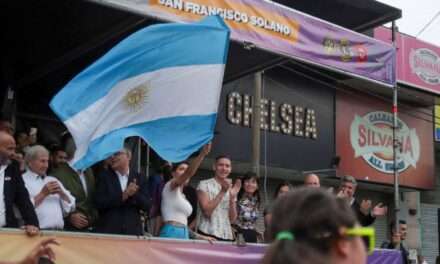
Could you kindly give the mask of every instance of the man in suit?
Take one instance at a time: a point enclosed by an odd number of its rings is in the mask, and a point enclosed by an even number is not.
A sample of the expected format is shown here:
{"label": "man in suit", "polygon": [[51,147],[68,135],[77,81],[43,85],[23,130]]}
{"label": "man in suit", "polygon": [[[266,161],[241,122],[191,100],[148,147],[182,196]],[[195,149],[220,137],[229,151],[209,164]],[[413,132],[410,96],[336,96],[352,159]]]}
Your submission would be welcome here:
{"label": "man in suit", "polygon": [[39,233],[39,223],[33,206],[30,200],[29,194],[22,179],[19,166],[17,162],[11,162],[11,158],[15,153],[15,140],[11,135],[4,131],[0,131],[0,227],[18,227],[18,221],[15,216],[13,210],[13,206],[15,203],[21,214],[25,224],[24,228],[27,234],[32,236]]}
{"label": "man in suit", "polygon": [[337,197],[341,197],[346,198],[350,204],[358,219],[359,223],[363,226],[368,226],[373,224],[377,216],[384,216],[387,212],[387,207],[382,205],[382,203],[378,203],[377,205],[372,208],[372,204],[371,200],[367,200],[363,199],[360,204],[354,197],[355,192],[357,187],[357,183],[356,179],[352,176],[343,176]]}
{"label": "man in suit", "polygon": [[146,179],[141,175],[128,169],[131,158],[131,151],[125,148],[111,156],[110,170],[104,171],[98,176],[95,194],[95,204],[100,216],[96,224],[96,232],[101,233],[105,233],[129,235],[142,235],[143,231],[141,219],[141,209],[145,212],[149,210],[151,203],[147,191]]}

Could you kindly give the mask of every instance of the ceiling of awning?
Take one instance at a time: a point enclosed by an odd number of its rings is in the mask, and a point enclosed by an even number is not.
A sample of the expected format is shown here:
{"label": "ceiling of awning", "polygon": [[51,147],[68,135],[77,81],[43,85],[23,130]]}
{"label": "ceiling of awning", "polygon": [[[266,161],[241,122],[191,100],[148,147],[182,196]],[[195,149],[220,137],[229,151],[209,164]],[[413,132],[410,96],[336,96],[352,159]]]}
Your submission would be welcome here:
{"label": "ceiling of awning", "polygon": [[[108,50],[116,43],[129,34],[140,28],[158,22],[137,15],[98,4],[93,2],[76,0],[42,0],[38,1],[6,1],[0,4],[0,21],[2,25],[1,38],[1,49],[2,53],[1,64],[0,87],[13,86],[18,92],[18,102],[26,102],[21,107],[27,109],[32,109],[33,105],[48,105],[50,98],[74,76]],[[398,9],[374,1],[324,0],[315,0],[311,1],[301,0],[277,0],[277,2],[329,21],[344,27],[355,30],[364,30],[400,17],[401,13]],[[243,75],[287,61],[283,57],[255,49],[249,50],[237,43],[232,43],[225,75],[225,81],[233,80]]]}

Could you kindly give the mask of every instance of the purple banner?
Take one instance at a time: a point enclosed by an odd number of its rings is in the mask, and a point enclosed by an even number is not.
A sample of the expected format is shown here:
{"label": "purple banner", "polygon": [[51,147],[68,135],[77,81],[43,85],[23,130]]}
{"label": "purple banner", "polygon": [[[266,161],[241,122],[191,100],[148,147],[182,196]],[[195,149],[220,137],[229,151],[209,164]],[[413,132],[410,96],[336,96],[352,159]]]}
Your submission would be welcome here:
{"label": "purple banner", "polygon": [[401,252],[396,250],[386,250],[378,249],[373,252],[373,254],[368,256],[368,260],[367,263],[370,264],[402,264]]}
{"label": "purple banner", "polygon": [[[93,234],[58,232],[45,232],[40,236],[32,237],[26,236],[23,231],[9,230],[0,232],[0,261],[16,261],[24,258],[38,242],[48,236],[55,237],[61,246],[53,247],[56,257],[57,263],[86,263],[90,264],[99,263],[142,263],[149,264],[170,263],[193,264],[218,263],[241,264],[260,264],[267,246],[263,244],[257,244],[242,246],[238,246],[232,243],[216,243],[211,244],[201,241],[162,239],[149,239],[145,237],[103,235]],[[400,251],[386,250],[377,250],[368,259],[369,264],[401,264]]]}
{"label": "purple banner", "polygon": [[138,13],[165,20],[182,22],[200,20],[203,16],[212,15],[220,15],[231,30],[231,38],[240,42],[247,42],[255,45],[256,47],[282,55],[326,67],[338,71],[375,81],[390,86],[395,85],[395,59],[396,53],[393,46],[386,43],[349,30],[270,1],[258,0],[100,0],[99,3],[120,7]]}

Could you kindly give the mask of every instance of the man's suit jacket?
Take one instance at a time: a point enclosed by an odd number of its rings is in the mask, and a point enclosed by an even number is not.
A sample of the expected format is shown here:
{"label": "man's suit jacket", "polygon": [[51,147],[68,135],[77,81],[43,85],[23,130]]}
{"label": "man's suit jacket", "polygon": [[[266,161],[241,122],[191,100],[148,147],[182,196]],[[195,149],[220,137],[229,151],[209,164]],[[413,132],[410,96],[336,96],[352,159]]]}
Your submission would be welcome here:
{"label": "man's suit jacket", "polygon": [[130,171],[127,186],[135,179],[139,189],[137,193],[123,202],[122,197],[122,191],[118,177],[115,171],[110,169],[106,171],[104,171],[98,176],[95,194],[95,204],[100,216],[96,224],[96,232],[101,233],[105,233],[131,235],[142,235],[143,232],[142,227],[140,209],[147,213],[151,204],[147,190],[147,186],[145,177],[135,172]]}
{"label": "man's suit jacket", "polygon": [[367,215],[363,214],[360,209],[360,205],[355,199],[353,203],[351,206],[356,215],[358,220],[362,227],[363,226],[369,226],[374,223],[375,219],[370,213]]}
{"label": "man's suit jacket", "polygon": [[[79,176],[77,172],[73,169],[66,163],[65,162],[52,170],[50,175],[56,177],[63,185],[75,198],[75,211],[72,213],[79,212],[87,216],[90,226],[93,226],[98,217],[98,213],[94,205],[93,200],[95,188],[95,178],[91,169],[85,170],[84,174],[86,183],[87,193],[85,192]],[[72,231],[77,231],[77,229],[71,224],[68,218],[65,221],[65,229]]]}
{"label": "man's suit jacket", "polygon": [[0,198],[4,198],[5,207],[6,211],[6,227],[11,227],[13,228],[18,227],[18,222],[15,216],[13,209],[13,205],[16,205],[20,212],[24,221],[25,225],[33,225],[39,228],[39,223],[35,211],[34,207],[30,200],[29,194],[26,188],[23,180],[21,174],[18,163],[13,162],[5,169],[4,182],[4,197],[0,197]]}

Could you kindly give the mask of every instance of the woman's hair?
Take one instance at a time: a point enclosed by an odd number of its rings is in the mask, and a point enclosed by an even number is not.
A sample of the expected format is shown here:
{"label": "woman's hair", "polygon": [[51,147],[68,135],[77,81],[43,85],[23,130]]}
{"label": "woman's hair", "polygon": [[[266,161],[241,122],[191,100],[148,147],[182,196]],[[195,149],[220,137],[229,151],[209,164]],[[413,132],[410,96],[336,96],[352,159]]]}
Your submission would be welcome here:
{"label": "woman's hair", "polygon": [[288,189],[292,189],[292,185],[289,182],[285,181],[277,185],[277,186],[275,190],[274,197],[275,200],[277,198],[280,191],[282,187],[287,186],[290,188]]}
{"label": "woman's hair", "polygon": [[176,163],[172,165],[172,167],[171,172],[175,172],[177,170],[180,165],[184,164],[188,166],[189,166],[189,162],[187,161],[182,161],[177,163]]}
{"label": "woman's hair", "polygon": [[[261,198],[259,187],[260,184],[258,176],[253,172],[246,172],[242,178],[241,177],[242,183],[244,186],[244,182],[253,179],[255,179],[256,182],[258,187],[254,194],[253,194],[257,199],[257,207],[259,207],[260,206]],[[239,200],[242,198],[245,192],[244,187],[242,187],[239,192],[237,198]]]}
{"label": "woman's hair", "polygon": [[[269,239],[274,241],[268,250],[263,260],[263,264],[282,263],[328,263],[328,257],[330,253],[332,242],[341,238],[340,229],[343,227],[352,228],[356,223],[356,217],[347,202],[324,190],[313,188],[301,187],[278,199],[275,204],[273,212],[273,220],[268,228],[273,237]],[[294,237],[292,240],[276,240],[276,235],[284,231],[292,233]]]}

